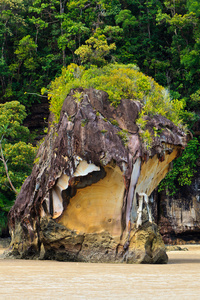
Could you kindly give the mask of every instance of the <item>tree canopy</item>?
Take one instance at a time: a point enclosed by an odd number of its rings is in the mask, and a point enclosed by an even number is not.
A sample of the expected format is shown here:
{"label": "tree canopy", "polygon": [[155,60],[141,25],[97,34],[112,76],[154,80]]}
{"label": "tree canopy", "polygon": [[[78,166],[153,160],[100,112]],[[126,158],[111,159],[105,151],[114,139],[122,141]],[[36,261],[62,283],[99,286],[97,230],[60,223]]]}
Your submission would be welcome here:
{"label": "tree canopy", "polygon": [[34,101],[40,101],[34,93],[39,93],[40,89],[48,85],[55,77],[59,75],[62,67],[72,63],[79,64],[81,56],[82,63],[93,64],[101,66],[107,62],[115,62],[127,64],[133,63],[139,66],[140,70],[147,75],[152,77],[160,84],[168,89],[174,98],[185,98],[187,103],[191,102],[190,96],[199,90],[200,57],[199,53],[200,49],[199,44],[200,25],[199,14],[200,9],[198,1],[182,0],[138,0],[128,1],[112,0],[108,1],[102,0],[67,0],[14,0],[10,1],[0,0],[0,7],[0,66],[0,95],[3,102],[16,99],[29,108]]}

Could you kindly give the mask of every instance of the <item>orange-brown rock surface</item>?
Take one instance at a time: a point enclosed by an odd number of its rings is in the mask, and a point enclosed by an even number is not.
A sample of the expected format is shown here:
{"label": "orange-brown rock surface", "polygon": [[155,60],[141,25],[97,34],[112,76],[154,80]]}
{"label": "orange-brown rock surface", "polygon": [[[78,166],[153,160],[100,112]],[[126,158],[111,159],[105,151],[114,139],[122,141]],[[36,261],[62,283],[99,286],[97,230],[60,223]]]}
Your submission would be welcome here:
{"label": "orange-brown rock surface", "polygon": [[117,108],[110,106],[107,93],[92,89],[84,90],[78,89],[82,94],[82,101],[77,101],[72,90],[64,102],[58,126],[49,123],[49,132],[39,149],[34,167],[31,175],[27,178],[15,203],[9,214],[9,226],[12,239],[10,249],[10,255],[27,258],[39,258],[73,261],[147,263],[167,263],[167,257],[162,240],[158,232],[157,226],[149,220],[145,210],[140,211],[141,220],[139,228],[136,224],[138,212],[137,194],[149,196],[168,171],[171,161],[178,155],[186,143],[186,135],[170,121],[158,115],[151,118],[147,116],[147,127],[153,136],[153,127],[161,134],[153,138],[151,149],[146,150],[140,138],[136,120],[141,109],[141,103],[127,99],[122,99],[120,104]]}

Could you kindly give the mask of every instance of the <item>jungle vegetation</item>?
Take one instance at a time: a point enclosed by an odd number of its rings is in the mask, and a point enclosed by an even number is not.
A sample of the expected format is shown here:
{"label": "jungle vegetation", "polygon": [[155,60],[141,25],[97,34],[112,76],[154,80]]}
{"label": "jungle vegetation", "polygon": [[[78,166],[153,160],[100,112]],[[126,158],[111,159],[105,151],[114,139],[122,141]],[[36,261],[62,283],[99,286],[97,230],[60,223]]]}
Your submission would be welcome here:
{"label": "jungle vegetation", "polygon": [[[38,95],[42,92],[44,96],[51,96],[51,109],[58,115],[64,97],[69,89],[82,85],[87,88],[89,84],[97,88],[102,88],[107,91],[113,105],[117,105],[122,95],[137,97],[146,105],[143,113],[162,113],[170,117],[173,110],[173,120],[179,124],[185,124],[192,132],[194,123],[198,120],[200,97],[200,2],[191,0],[60,0],[0,0],[0,142],[2,153],[0,157],[0,217],[2,224],[6,222],[6,214],[13,202],[26,176],[30,174],[34,158],[35,149],[31,144],[31,135],[23,125],[23,120],[33,104],[41,99]],[[168,185],[172,192],[180,185],[189,184],[195,170],[195,161],[199,154],[199,142],[197,136],[189,145],[183,158],[186,165],[177,160],[174,173],[169,178],[174,178],[173,183],[169,179],[164,185]],[[111,73],[117,82],[119,72],[122,77],[127,73],[126,82],[128,87],[133,77],[138,79],[134,90],[126,89],[122,86],[117,90],[113,89],[114,82],[107,81]],[[150,84],[155,85],[155,91],[159,91],[155,96],[155,102],[148,93]],[[14,190],[10,184],[6,173],[4,161],[6,162],[10,179],[13,184]],[[52,92],[57,90],[60,83],[64,83],[63,88],[57,91],[57,96],[52,97]],[[180,174],[189,174],[179,181],[177,179]],[[96,80],[97,76],[101,76],[103,86]],[[158,105],[158,98],[165,102],[164,106]],[[188,165],[188,156],[193,160]],[[152,100],[147,103],[146,98]],[[143,124],[141,115],[140,124]],[[77,94],[77,99],[82,96]]]}

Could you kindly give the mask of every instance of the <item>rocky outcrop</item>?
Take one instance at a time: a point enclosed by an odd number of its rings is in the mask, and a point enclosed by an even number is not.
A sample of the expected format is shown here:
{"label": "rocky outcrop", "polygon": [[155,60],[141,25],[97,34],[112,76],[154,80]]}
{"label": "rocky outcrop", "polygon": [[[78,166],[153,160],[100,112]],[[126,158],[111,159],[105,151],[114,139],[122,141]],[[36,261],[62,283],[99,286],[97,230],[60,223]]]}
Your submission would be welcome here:
{"label": "rocky outcrop", "polygon": [[[166,244],[174,244],[172,245],[181,244],[196,243],[200,243],[200,157],[196,162],[196,172],[192,178],[192,182],[190,186],[178,186],[178,192],[172,197],[166,195],[166,192],[156,193],[154,195],[154,213],[156,221],[160,229],[163,239]],[[200,137],[200,118],[193,126],[192,130],[195,137]]]}
{"label": "rocky outcrop", "polygon": [[28,114],[28,115],[24,121],[24,126],[27,126],[32,132],[33,130],[42,131],[46,126],[47,128],[47,122],[44,120],[48,120],[49,114],[49,106],[48,99],[46,98],[40,98],[40,101],[33,103]]}
{"label": "rocky outcrop", "polygon": [[167,196],[165,192],[160,193],[157,198],[158,202],[158,224],[165,243],[170,244],[175,244],[196,243],[200,243],[200,170],[198,166],[198,160],[197,163],[197,173],[195,173],[194,177],[190,186],[179,187],[179,191],[174,197]]}
{"label": "rocky outcrop", "polygon": [[[149,197],[168,171],[172,160],[179,154],[186,143],[186,135],[170,121],[161,116],[147,117],[147,127],[153,136],[155,127],[160,134],[153,138],[151,149],[146,150],[139,136],[139,130],[135,122],[141,109],[141,103],[123,98],[120,105],[116,108],[110,105],[107,93],[92,89],[85,90],[79,89],[82,94],[82,100],[76,99],[76,93],[72,90],[63,104],[59,125],[49,124],[49,132],[44,142],[40,147],[32,173],[26,180],[17,199],[9,214],[9,226],[12,240],[9,254],[24,258],[40,257],[47,259],[52,259],[72,261],[106,262],[149,263],[167,263],[167,256],[156,224],[151,222],[145,209],[138,206],[138,196],[146,195],[145,199]],[[138,215],[141,220],[137,221]]]}

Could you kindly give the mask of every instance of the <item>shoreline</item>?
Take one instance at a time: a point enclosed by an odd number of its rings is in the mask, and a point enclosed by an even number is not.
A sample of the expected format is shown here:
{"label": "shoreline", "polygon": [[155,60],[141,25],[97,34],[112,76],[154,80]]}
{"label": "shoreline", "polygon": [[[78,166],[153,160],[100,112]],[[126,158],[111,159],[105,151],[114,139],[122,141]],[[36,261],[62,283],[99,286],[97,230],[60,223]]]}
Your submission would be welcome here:
{"label": "shoreline", "polygon": [[[184,258],[186,259],[190,257],[192,255],[199,257],[200,260],[200,244],[186,244],[184,245],[165,245],[167,254],[169,259],[168,263],[169,265],[171,258],[172,260],[176,258],[177,257],[178,259],[178,257],[183,260]],[[3,258],[3,253],[8,250],[9,247],[5,244],[7,243],[2,244],[0,240],[0,260],[8,260]]]}
{"label": "shoreline", "polygon": [[192,251],[200,251],[200,244],[183,244],[185,245],[181,244],[182,245],[178,244],[176,245],[165,245],[167,254],[169,252],[171,252]]}
{"label": "shoreline", "polygon": [[93,300],[107,300],[114,299],[119,300],[142,299],[147,300],[151,299],[164,300],[172,299],[181,300],[193,300],[199,299],[200,283],[200,246],[192,245],[188,245],[189,251],[169,251],[167,254],[169,258],[168,264],[145,264],[95,263],[65,262],[49,260],[2,259],[0,259],[0,278],[1,282],[0,293],[0,298],[17,300],[28,299],[30,300],[41,299],[63,299],[78,300],[82,299]]}
{"label": "shoreline", "polygon": [[[114,299],[119,300],[142,299],[147,300],[151,299],[164,300],[172,299],[181,300],[193,300],[199,299],[200,283],[200,245],[191,245],[187,244],[188,251],[168,251],[167,253],[169,260],[167,264],[147,264],[101,263],[66,262],[51,260],[2,259],[0,259],[0,278],[1,282],[0,293],[0,299],[9,299],[18,300],[27,299],[31,300],[40,299],[49,300],[60,299],[81,300],[79,299],[96,300],[107,300]],[[5,248],[1,250],[5,251]]]}

